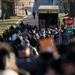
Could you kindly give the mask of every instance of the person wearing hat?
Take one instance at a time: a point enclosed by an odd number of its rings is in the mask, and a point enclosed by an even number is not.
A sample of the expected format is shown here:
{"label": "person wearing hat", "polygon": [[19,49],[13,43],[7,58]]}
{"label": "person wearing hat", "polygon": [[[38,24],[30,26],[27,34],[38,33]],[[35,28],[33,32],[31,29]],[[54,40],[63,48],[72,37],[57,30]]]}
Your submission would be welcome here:
{"label": "person wearing hat", "polygon": [[19,58],[25,59],[30,57],[30,51],[29,47],[22,45],[21,44],[18,48],[18,53],[17,51],[18,55],[18,59]]}
{"label": "person wearing hat", "polygon": [[35,70],[35,64],[36,66],[35,60],[37,60],[33,57],[34,58],[31,57],[30,48],[26,46],[21,45],[18,49],[18,57],[16,59],[16,63],[18,67],[19,68],[23,69],[27,71],[31,72]]}

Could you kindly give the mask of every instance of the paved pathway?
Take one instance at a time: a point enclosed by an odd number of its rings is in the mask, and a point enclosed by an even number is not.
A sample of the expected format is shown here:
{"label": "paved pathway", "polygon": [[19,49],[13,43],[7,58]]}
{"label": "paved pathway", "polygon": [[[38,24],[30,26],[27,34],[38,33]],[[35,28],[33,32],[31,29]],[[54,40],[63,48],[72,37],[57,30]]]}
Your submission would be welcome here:
{"label": "paved pathway", "polygon": [[[20,23],[22,20],[24,24],[34,25],[38,25],[38,19],[37,15],[35,19],[34,20],[32,15],[27,15],[29,16],[25,16],[24,18],[17,21],[16,24],[20,24]],[[2,26],[6,26],[6,25],[0,25],[0,26],[4,27]],[[8,26],[10,25],[7,25],[7,27]]]}
{"label": "paved pathway", "polygon": [[24,19],[20,21],[23,21],[24,24],[34,25],[38,25],[38,19],[37,15],[35,19],[33,19],[33,17],[34,16],[30,15],[28,16],[24,18],[22,18]]}

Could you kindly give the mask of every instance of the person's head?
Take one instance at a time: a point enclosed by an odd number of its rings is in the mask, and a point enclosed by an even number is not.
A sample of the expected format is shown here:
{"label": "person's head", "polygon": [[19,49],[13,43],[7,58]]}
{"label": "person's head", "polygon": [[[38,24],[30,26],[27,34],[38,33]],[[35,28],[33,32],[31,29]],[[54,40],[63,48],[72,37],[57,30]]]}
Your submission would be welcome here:
{"label": "person's head", "polygon": [[65,75],[75,75],[75,53],[73,53],[69,55],[68,56],[62,65],[62,68]]}
{"label": "person's head", "polygon": [[29,40],[25,39],[25,44],[26,46],[30,46],[30,44]]}
{"label": "person's head", "polygon": [[11,69],[12,71],[12,69],[17,71],[17,68],[15,64],[15,56],[13,52],[12,53],[12,49],[10,45],[6,43],[0,43],[0,70],[2,70]]}
{"label": "person's head", "polygon": [[50,63],[52,64],[49,64],[47,70],[46,75],[61,75],[62,74],[62,70],[60,64],[61,64],[60,60],[54,60]]}
{"label": "person's head", "polygon": [[41,60],[43,64],[51,63],[52,62],[54,58],[53,59],[53,54],[51,53],[42,53],[41,51],[40,56]]}
{"label": "person's head", "polygon": [[42,33],[45,33],[45,29],[43,27],[41,30]]}
{"label": "person's head", "polygon": [[36,32],[36,30],[34,29],[32,31],[34,35]]}
{"label": "person's head", "polygon": [[21,42],[20,38],[16,38],[15,42],[14,40],[15,46],[17,44],[21,44]]}
{"label": "person's head", "polygon": [[23,46],[21,45],[18,49],[18,56],[21,58],[25,58],[30,57],[30,48],[25,46]]}

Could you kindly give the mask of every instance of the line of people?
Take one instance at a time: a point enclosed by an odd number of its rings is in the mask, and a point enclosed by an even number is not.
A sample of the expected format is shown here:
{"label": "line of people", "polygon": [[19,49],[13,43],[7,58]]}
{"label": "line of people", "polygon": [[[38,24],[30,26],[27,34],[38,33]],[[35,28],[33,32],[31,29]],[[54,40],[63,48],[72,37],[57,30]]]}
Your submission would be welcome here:
{"label": "line of people", "polygon": [[[36,26],[24,25],[22,21],[19,26],[18,24],[16,27],[11,26],[9,29],[4,32],[2,36],[0,36],[0,74],[3,75],[75,75],[75,42],[71,43],[65,44],[67,43],[62,43],[60,46],[58,42],[59,35],[59,31],[61,31],[62,35],[61,35],[62,37],[65,32],[65,30],[63,29],[61,30],[55,27],[53,29],[47,28],[49,29],[44,29],[44,28],[40,30],[39,29],[38,31]],[[39,42],[40,39],[50,38],[48,37],[53,37],[55,39],[55,43],[57,47],[57,50],[59,58],[57,59],[53,56],[52,51],[44,53],[41,52],[41,48]]]}

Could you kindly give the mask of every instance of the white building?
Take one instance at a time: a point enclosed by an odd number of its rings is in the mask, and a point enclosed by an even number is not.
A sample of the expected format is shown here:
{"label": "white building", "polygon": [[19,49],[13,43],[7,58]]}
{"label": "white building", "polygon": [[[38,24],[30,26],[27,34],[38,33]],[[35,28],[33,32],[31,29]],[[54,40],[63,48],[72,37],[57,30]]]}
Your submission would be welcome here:
{"label": "white building", "polygon": [[18,13],[23,13],[25,10],[26,8],[30,14],[31,13],[33,9],[34,1],[35,0],[18,0],[16,3],[17,9],[19,10],[16,10],[20,12]]}

